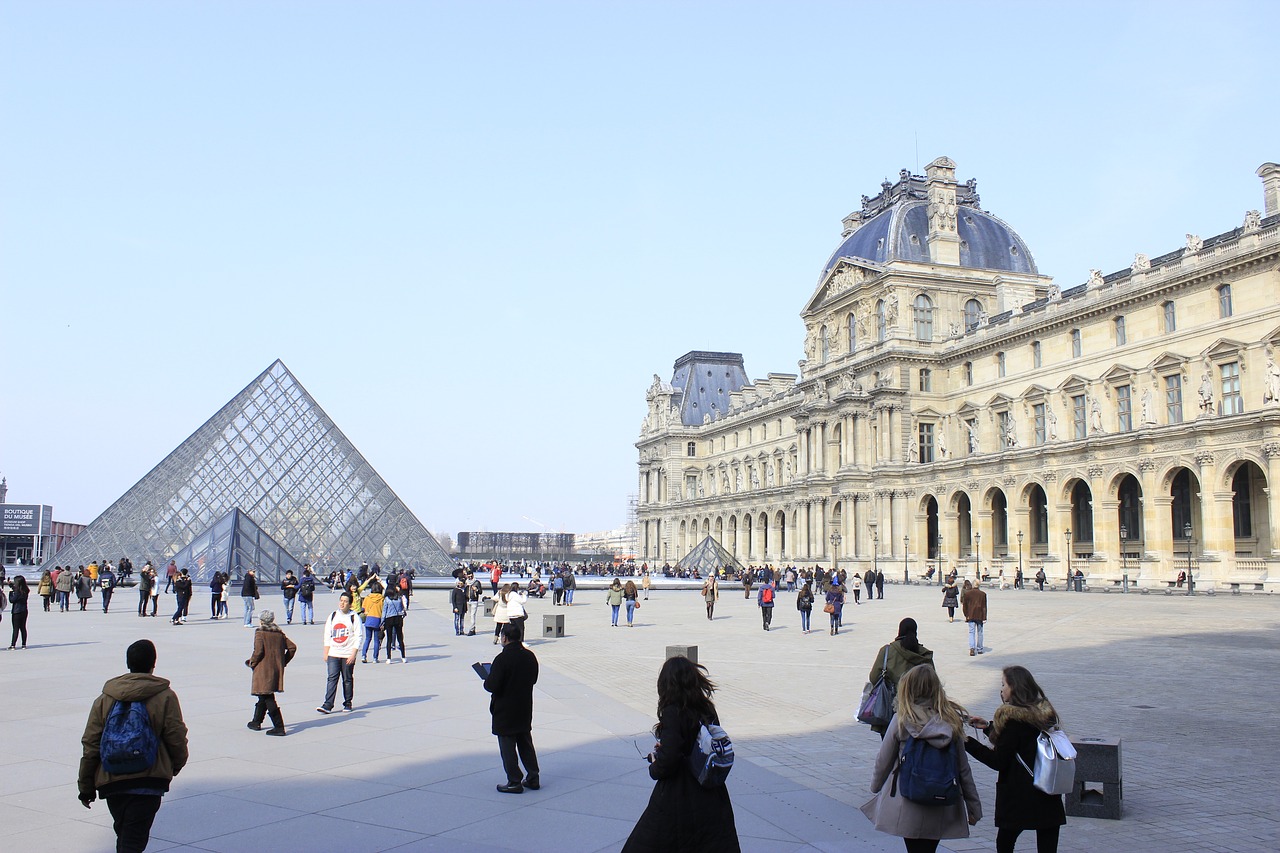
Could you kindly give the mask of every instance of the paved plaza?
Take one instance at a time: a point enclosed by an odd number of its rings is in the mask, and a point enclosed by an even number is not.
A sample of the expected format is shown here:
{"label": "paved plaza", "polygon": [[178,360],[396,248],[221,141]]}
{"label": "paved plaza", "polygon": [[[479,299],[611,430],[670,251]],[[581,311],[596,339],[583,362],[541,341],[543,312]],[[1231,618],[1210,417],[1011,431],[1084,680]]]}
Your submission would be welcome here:
{"label": "paved plaza", "polygon": [[[716,700],[738,755],[729,783],[744,851],[900,851],[901,841],[875,832],[860,812],[879,739],[852,716],[874,654],[904,616],[913,616],[951,696],[985,717],[995,709],[1002,665],[1025,664],[1043,684],[1073,737],[1117,737],[1123,740],[1124,816],[1120,821],[1068,818],[1062,851],[1273,851],[1280,848],[1277,753],[1280,695],[1280,599],[1260,596],[1180,596],[990,590],[987,655],[968,657],[964,622],[948,623],[938,587],[890,585],[883,600],[846,608],[845,628],[837,638],[828,635],[824,613],[814,613],[815,634],[802,635],[792,594],[780,594],[772,631],[764,633],[754,601],[727,587],[711,623],[696,591],[656,589],[638,612],[635,628],[611,628],[603,591],[580,589],[572,609],[531,600],[529,639],[542,664],[533,717],[544,787],[514,797],[493,790],[503,779],[484,692],[470,663],[492,659],[491,623],[481,620],[481,637],[454,637],[445,591],[419,591],[406,624],[411,663],[356,665],[356,712],[321,717],[315,711],[325,687],[319,626],[283,626],[300,648],[280,697],[290,735],[280,740],[248,730],[251,632],[241,626],[239,599],[231,598],[232,619],[209,622],[207,595],[195,596],[188,625],[171,627],[163,614],[139,620],[133,590],[121,590],[110,613],[43,613],[35,595],[29,651],[0,652],[6,711],[0,743],[0,821],[7,849],[29,853],[113,850],[114,840],[104,802],[87,811],[76,800],[75,779],[85,718],[104,681],[125,671],[124,650],[133,639],[149,636],[159,647],[157,674],[172,680],[190,729],[191,762],[175,781],[155,823],[150,851],[388,851],[606,851],[619,849],[653,789],[641,756],[652,748],[656,677],[667,643],[693,643],[721,689]],[[974,763],[985,814],[970,839],[943,842],[951,851],[994,850],[994,773]],[[542,639],[542,614],[563,613],[567,637]],[[329,615],[335,597],[317,595],[317,619]],[[278,594],[258,602],[284,618]],[[1035,850],[1029,835],[1018,850]]]}

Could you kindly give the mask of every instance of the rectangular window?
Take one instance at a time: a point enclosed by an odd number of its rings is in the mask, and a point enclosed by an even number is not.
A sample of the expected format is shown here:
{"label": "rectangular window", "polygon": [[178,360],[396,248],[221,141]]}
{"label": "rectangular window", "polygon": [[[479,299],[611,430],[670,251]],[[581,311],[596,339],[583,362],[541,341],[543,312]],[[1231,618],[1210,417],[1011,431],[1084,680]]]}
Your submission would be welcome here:
{"label": "rectangular window", "polygon": [[921,368],[919,372],[919,390],[922,392],[931,392],[931,369],[927,368]]}
{"label": "rectangular window", "polygon": [[998,373],[998,377],[1006,377],[1006,357],[1004,352],[997,353]]}
{"label": "rectangular window", "polygon": [[1040,341],[1035,341],[1031,344],[1033,360],[1033,368],[1042,368],[1042,349]]}
{"label": "rectangular window", "polygon": [[1073,357],[1080,358],[1082,354],[1082,341],[1081,332],[1078,328],[1071,330],[1071,344]]}
{"label": "rectangular window", "polygon": [[1221,415],[1239,414],[1244,412],[1238,361],[1220,365],[1221,387]]}
{"label": "rectangular window", "polygon": [[1163,327],[1165,333],[1171,333],[1176,331],[1176,310],[1174,301],[1167,301],[1162,305],[1163,315]]}
{"label": "rectangular window", "polygon": [[1220,314],[1221,319],[1231,317],[1233,312],[1231,286],[1230,284],[1224,284],[1218,288],[1218,294]]}
{"label": "rectangular window", "polygon": [[1126,325],[1124,316],[1119,316],[1114,319],[1115,341],[1117,346],[1124,346],[1127,342],[1127,336]]}
{"label": "rectangular window", "polygon": [[964,373],[966,385],[972,386],[973,382],[973,367],[972,362],[964,362]]}
{"label": "rectangular window", "polygon": [[687,444],[687,456],[692,457],[696,456],[696,442],[690,440]]}
{"label": "rectangular window", "polygon": [[1076,439],[1084,439],[1087,435],[1086,395],[1076,395],[1071,397],[1073,425],[1073,437]]}
{"label": "rectangular window", "polygon": [[921,463],[930,463],[934,461],[934,425],[931,423],[920,423],[918,427],[919,455],[919,459]]}
{"label": "rectangular window", "polygon": [[1116,387],[1119,432],[1127,432],[1132,430],[1132,411],[1131,388],[1128,384]]}
{"label": "rectangular window", "polygon": [[1012,435],[1011,417],[1009,411],[1002,411],[998,413],[998,420],[1000,432],[999,446],[1003,447],[1008,447],[1013,446],[1010,442]]}
{"label": "rectangular window", "polygon": [[1045,444],[1046,438],[1046,409],[1045,404],[1041,403],[1033,405],[1035,437],[1035,445],[1041,445]]}
{"label": "rectangular window", "polygon": [[1183,419],[1181,376],[1176,374],[1165,377],[1167,423],[1172,424],[1182,423]]}

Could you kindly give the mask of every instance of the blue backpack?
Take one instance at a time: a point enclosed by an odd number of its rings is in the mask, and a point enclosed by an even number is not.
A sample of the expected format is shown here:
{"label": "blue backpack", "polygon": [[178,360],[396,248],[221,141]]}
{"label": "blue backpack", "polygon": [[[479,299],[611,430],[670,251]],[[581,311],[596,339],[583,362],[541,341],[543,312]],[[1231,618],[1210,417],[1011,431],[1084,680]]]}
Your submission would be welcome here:
{"label": "blue backpack", "polygon": [[143,702],[116,701],[108,715],[100,740],[100,758],[103,769],[108,773],[114,775],[141,773],[153,766],[157,760],[159,742],[151,723],[147,709]]}
{"label": "blue backpack", "polygon": [[943,806],[957,804],[960,800],[960,786],[958,776],[956,752],[958,744],[955,739],[945,748],[934,747],[925,740],[909,736],[904,746],[898,769],[897,781],[898,789],[904,798],[918,804]]}
{"label": "blue backpack", "polygon": [[713,723],[706,723],[699,726],[689,757],[690,767],[694,776],[702,787],[715,787],[723,785],[733,765],[734,753],[732,742],[723,728]]}

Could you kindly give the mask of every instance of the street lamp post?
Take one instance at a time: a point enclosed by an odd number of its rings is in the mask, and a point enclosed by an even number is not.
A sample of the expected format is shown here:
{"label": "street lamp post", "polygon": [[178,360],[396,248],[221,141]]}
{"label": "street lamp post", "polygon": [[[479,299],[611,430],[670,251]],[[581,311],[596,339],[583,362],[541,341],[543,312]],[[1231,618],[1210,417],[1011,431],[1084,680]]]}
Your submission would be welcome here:
{"label": "street lamp post", "polygon": [[1071,541],[1072,533],[1069,527],[1065,530],[1066,552],[1067,576],[1067,591],[1070,591],[1072,587],[1071,548]]}
{"label": "street lamp post", "polygon": [[981,532],[975,532],[974,536],[975,540],[974,560],[975,568],[975,581],[981,581],[982,576],[981,563],[981,549],[980,551],[981,536]]}
{"label": "street lamp post", "polygon": [[904,585],[909,585],[908,553],[909,535],[904,535],[903,539],[904,545]]}
{"label": "street lamp post", "polygon": [[1022,547],[1024,534],[1020,529],[1017,533],[1017,537],[1019,548],[1019,560],[1018,577],[1022,579],[1023,571],[1023,566]]}
{"label": "street lamp post", "polygon": [[833,571],[838,579],[839,569],[838,571],[839,548],[842,538],[840,533],[838,531],[831,533],[830,540],[832,547]]}
{"label": "street lamp post", "polygon": [[[873,530],[873,573],[878,576],[878,532]],[[871,597],[871,594],[869,591],[868,595],[869,601]]]}
{"label": "street lamp post", "polygon": [[1184,534],[1187,540],[1187,596],[1194,595],[1194,584],[1192,566],[1192,561],[1193,539],[1192,541],[1193,530],[1192,526],[1189,522],[1184,525]]}
{"label": "street lamp post", "polygon": [[942,566],[943,561],[942,557],[943,539],[940,533],[936,537],[936,548],[937,572],[940,586],[944,585]]}
{"label": "street lamp post", "polygon": [[1127,564],[1127,551],[1126,544],[1128,536],[1128,531],[1126,526],[1122,524],[1119,529],[1119,533],[1121,545],[1123,573],[1122,592],[1127,594],[1129,583]]}

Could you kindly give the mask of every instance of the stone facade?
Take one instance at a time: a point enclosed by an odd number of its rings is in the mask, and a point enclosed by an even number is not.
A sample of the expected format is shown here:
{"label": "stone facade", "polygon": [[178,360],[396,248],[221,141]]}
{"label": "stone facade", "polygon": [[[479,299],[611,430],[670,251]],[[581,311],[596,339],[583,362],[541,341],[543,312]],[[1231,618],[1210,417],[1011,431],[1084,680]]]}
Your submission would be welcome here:
{"label": "stone facade", "polygon": [[1020,565],[1029,579],[1039,567],[1060,583],[1069,565],[1105,586],[1127,575],[1144,587],[1162,587],[1190,564],[1199,587],[1280,588],[1280,502],[1268,494],[1280,468],[1280,166],[1261,166],[1265,212],[1249,211],[1240,226],[1208,239],[1189,234],[1181,247],[1155,258],[1138,253],[1132,266],[1063,290],[1037,271],[1019,237],[979,207],[975,181],[957,185],[954,162],[939,157],[922,177],[905,173],[843,221],[845,239],[800,313],[807,329],[800,372],[748,382],[738,353],[691,352],[677,361],[671,383],[655,375],[640,439],[640,553],[649,563],[675,562],[709,534],[745,564],[839,565],[852,571],[877,563],[892,577],[943,567],[1010,577]]}

